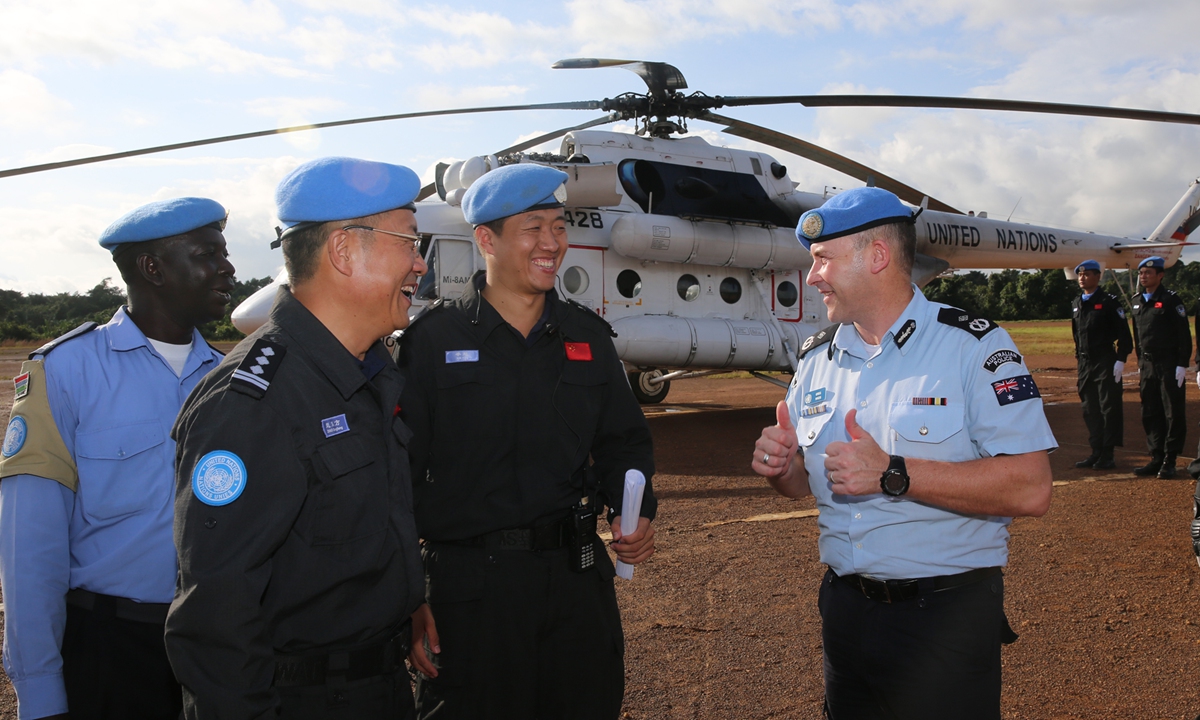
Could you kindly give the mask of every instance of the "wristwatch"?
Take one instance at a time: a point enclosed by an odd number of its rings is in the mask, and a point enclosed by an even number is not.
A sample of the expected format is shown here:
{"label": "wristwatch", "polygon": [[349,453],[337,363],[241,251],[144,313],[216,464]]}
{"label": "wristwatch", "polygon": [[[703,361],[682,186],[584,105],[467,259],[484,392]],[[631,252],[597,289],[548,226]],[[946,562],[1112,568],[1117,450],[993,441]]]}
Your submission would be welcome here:
{"label": "wristwatch", "polygon": [[880,482],[882,491],[885,495],[896,497],[906,494],[910,485],[910,479],[907,473],[905,461],[903,457],[891,454],[889,466],[882,475]]}

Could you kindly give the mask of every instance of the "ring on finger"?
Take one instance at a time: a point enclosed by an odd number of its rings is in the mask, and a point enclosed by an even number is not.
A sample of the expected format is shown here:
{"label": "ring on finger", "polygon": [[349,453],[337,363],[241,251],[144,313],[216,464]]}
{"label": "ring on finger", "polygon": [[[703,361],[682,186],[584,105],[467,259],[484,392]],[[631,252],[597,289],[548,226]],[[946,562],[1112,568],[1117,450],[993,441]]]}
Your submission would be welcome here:
{"label": "ring on finger", "polygon": [[761,462],[764,465],[769,465],[770,456],[769,453],[764,453]]}

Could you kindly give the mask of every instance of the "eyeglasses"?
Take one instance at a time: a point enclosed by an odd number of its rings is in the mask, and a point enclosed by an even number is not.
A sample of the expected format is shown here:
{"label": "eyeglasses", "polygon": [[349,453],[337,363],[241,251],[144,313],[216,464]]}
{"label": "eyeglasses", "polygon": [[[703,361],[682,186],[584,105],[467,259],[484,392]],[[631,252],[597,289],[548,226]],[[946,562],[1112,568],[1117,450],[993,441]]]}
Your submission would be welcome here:
{"label": "eyeglasses", "polygon": [[419,247],[420,237],[415,235],[383,230],[363,225],[349,225],[343,227],[342,230],[365,230],[384,234],[400,238],[411,243],[411,251],[414,257],[420,257],[420,252]]}

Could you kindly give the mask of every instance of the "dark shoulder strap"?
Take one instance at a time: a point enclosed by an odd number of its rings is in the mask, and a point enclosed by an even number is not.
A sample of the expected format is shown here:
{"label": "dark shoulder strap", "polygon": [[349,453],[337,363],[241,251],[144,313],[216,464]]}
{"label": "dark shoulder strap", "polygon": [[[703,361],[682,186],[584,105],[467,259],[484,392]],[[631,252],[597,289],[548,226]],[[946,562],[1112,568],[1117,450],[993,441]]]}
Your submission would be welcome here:
{"label": "dark shoulder strap", "polygon": [[43,356],[47,355],[56,348],[69,341],[82,336],[92,331],[98,327],[97,323],[88,321],[67,333],[45,344],[32,352],[27,359],[32,360],[37,356]]}

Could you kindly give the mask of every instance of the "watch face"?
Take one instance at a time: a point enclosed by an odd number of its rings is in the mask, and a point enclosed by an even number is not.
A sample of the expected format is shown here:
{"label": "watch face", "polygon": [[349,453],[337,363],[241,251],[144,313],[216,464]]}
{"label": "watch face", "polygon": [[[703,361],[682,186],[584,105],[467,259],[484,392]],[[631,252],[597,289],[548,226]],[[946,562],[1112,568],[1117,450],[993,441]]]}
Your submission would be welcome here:
{"label": "watch face", "polygon": [[902,495],[907,491],[909,482],[907,477],[898,470],[890,470],[884,473],[882,480],[883,489],[885,493],[894,496]]}

